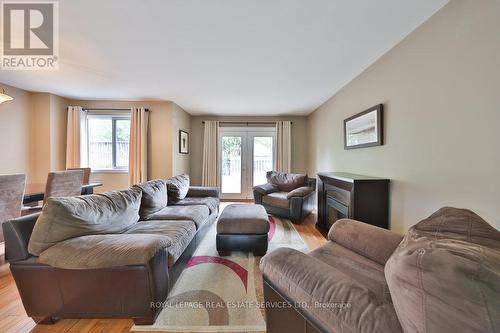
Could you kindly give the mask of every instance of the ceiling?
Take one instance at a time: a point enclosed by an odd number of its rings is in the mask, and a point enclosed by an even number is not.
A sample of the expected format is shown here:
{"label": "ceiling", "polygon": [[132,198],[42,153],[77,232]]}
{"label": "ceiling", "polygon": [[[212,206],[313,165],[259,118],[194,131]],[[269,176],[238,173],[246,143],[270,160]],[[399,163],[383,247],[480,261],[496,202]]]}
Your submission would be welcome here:
{"label": "ceiling", "polygon": [[60,68],[55,71],[0,71],[0,82],[29,90],[48,92],[74,99],[173,100],[191,114],[254,115],[309,114],[448,2],[444,0],[208,0],[106,0],[59,1]]}

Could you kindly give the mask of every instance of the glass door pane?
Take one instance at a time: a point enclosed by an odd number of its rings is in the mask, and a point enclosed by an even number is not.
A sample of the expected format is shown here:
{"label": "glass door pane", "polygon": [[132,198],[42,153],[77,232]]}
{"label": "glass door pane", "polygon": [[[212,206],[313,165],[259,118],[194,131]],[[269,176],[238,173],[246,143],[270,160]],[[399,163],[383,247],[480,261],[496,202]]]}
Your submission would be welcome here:
{"label": "glass door pane", "polygon": [[241,193],[242,187],[242,136],[227,136],[223,135],[221,139],[221,175],[222,173],[221,182],[221,187],[222,193],[231,194],[237,194]]}
{"label": "glass door pane", "polygon": [[264,184],[267,182],[266,176],[266,172],[273,170],[273,151],[274,145],[272,136],[253,136],[253,186]]}

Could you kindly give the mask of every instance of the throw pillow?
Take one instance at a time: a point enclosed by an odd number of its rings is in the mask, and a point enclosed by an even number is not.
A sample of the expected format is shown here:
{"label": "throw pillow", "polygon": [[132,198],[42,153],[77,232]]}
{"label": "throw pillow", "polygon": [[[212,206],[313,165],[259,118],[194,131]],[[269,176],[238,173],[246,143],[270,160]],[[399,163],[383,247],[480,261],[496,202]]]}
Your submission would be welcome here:
{"label": "throw pillow", "polygon": [[190,179],[188,174],[182,174],[184,175],[179,175],[171,178],[166,181],[166,183],[168,194],[168,203],[171,204],[175,203],[185,198],[188,192],[190,184]]}
{"label": "throw pillow", "polygon": [[133,188],[137,188],[141,190],[142,194],[141,205],[139,213],[141,219],[144,220],[148,219],[151,215],[157,212],[166,207],[167,203],[167,189],[165,181],[161,180],[152,180],[150,181],[144,182],[133,186]]}

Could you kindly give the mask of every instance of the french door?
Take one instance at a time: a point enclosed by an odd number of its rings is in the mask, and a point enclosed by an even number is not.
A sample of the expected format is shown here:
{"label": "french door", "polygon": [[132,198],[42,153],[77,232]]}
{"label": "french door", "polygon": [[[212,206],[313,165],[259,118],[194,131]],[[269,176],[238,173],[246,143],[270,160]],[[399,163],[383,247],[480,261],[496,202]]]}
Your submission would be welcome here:
{"label": "french door", "polygon": [[223,199],[253,199],[252,186],[266,183],[266,172],[274,169],[275,161],[275,154],[276,134],[274,128],[264,127],[221,127],[219,133],[219,157],[220,165],[221,193]]}

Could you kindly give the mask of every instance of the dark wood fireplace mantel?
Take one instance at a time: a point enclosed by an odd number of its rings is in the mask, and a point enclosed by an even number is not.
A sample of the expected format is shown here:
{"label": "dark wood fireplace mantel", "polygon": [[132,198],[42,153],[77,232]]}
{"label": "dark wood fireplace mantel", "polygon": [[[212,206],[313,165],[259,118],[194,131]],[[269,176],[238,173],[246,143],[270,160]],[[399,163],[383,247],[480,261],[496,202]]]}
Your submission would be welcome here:
{"label": "dark wood fireplace mantel", "polygon": [[389,229],[389,186],[390,180],[386,179],[347,173],[335,172],[324,172],[318,174],[318,184],[317,188],[318,200],[318,218],[317,225],[319,229],[328,230],[337,219],[344,218],[350,218],[384,228]]}

